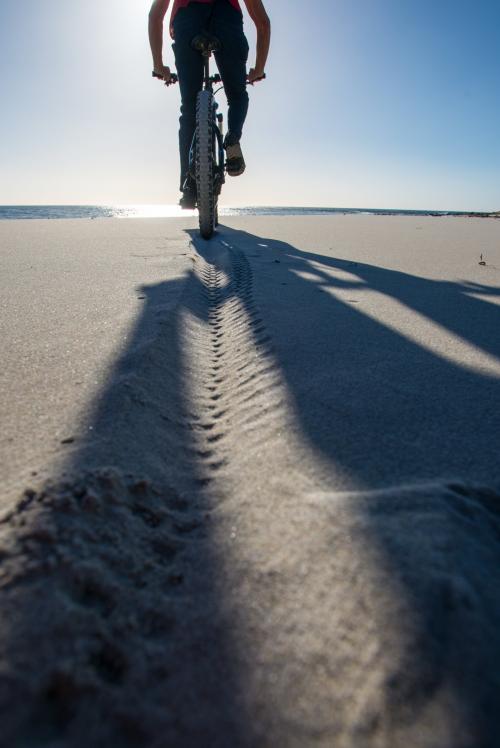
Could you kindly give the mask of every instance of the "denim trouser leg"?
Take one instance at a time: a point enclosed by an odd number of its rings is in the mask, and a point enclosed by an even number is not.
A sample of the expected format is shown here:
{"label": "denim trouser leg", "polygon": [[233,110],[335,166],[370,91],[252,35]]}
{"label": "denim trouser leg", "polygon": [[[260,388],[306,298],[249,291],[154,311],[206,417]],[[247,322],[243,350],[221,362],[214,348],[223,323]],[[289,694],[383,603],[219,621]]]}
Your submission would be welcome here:
{"label": "denim trouser leg", "polygon": [[209,15],[208,11],[210,6],[196,3],[184,8],[179,11],[174,21],[174,42],[173,46],[181,96],[181,107],[179,137],[180,167],[180,188],[181,191],[188,172],[189,162],[189,153],[195,130],[196,120],[196,99],[203,82],[203,60],[201,54],[191,48],[191,41],[206,25]]}
{"label": "denim trouser leg", "polygon": [[191,40],[205,29],[216,36],[221,41],[221,49],[216,56],[216,62],[223,81],[229,107],[228,120],[229,131],[240,138],[248,109],[248,95],[246,89],[246,63],[248,56],[248,44],[243,31],[243,20],[241,14],[226,0],[216,0],[214,4],[193,3],[179,10],[174,21],[174,34],[175,42],[173,46],[181,96],[181,109],[179,139],[181,174],[180,186],[181,190],[188,171],[189,161],[189,152],[195,130],[196,118],[196,99],[203,82],[203,60],[201,54],[191,48]]}
{"label": "denim trouser leg", "polygon": [[243,29],[243,16],[226,0],[217,0],[213,6],[212,33],[221,41],[221,49],[216,55],[216,62],[223,81],[228,104],[228,130],[240,140],[248,110],[249,100],[246,83],[247,70],[246,65],[248,57],[249,47]]}

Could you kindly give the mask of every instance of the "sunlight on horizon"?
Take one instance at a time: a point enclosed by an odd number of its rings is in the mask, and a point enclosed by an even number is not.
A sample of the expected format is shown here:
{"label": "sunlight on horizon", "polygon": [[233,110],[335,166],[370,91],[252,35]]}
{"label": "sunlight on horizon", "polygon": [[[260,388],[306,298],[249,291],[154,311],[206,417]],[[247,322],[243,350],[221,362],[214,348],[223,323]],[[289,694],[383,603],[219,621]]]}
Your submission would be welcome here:
{"label": "sunlight on horizon", "polygon": [[120,205],[112,206],[112,209],[117,211],[117,218],[127,218],[131,217],[138,218],[152,218],[189,217],[198,215],[196,210],[188,210],[182,209],[179,205],[171,204],[131,204],[129,205]]}
{"label": "sunlight on horizon", "polygon": [[[107,206],[111,211],[115,212],[115,217],[120,218],[158,218],[197,217],[198,213],[197,209],[193,210],[187,210],[182,208],[177,204],[130,204],[128,205],[119,205]],[[230,206],[219,206],[219,214],[224,216],[237,215],[242,208]],[[252,206],[245,206],[246,210]]]}

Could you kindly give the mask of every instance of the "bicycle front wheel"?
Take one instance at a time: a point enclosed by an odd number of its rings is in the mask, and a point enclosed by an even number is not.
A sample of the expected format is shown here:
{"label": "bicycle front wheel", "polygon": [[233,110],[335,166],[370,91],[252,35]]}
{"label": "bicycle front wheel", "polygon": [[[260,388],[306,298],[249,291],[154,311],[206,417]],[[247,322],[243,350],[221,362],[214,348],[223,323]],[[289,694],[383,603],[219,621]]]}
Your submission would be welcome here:
{"label": "bicycle front wheel", "polygon": [[209,91],[204,90],[199,92],[197,99],[196,120],[197,135],[196,140],[196,177],[200,232],[203,238],[208,239],[213,235],[215,225],[216,198],[214,192],[214,144],[213,140],[214,136],[213,123],[214,114],[213,103],[213,94]]}

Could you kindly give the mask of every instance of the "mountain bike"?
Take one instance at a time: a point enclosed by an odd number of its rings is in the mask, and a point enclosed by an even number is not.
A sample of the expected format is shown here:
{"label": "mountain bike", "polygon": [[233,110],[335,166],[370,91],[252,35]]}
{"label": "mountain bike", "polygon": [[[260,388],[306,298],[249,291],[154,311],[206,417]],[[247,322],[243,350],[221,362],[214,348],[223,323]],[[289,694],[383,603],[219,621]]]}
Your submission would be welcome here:
{"label": "mountain bike", "polygon": [[[218,104],[215,100],[215,96],[223,87],[222,85],[214,91],[214,86],[223,83],[220,74],[210,75],[209,63],[211,55],[220,50],[220,41],[211,34],[204,32],[194,37],[190,45],[203,56],[204,62],[203,89],[198,92],[196,107],[196,127],[189,155],[189,168],[185,183],[191,179],[195,181],[197,192],[197,203],[200,233],[203,238],[210,239],[218,223],[218,202],[225,179],[225,153],[223,145],[224,129],[224,118],[222,113],[218,112]],[[173,74],[170,80],[173,84],[178,82],[178,76]],[[153,77],[162,77],[153,72]]]}

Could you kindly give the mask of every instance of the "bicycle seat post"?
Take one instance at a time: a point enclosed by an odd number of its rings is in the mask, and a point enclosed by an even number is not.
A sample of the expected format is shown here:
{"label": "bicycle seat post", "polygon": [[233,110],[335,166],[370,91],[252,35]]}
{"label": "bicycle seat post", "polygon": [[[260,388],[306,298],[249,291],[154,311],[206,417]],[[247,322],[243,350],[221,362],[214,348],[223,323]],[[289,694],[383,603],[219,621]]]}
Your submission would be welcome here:
{"label": "bicycle seat post", "polygon": [[211,53],[209,52],[203,53],[204,61],[204,86],[205,90],[211,90],[210,75],[209,62]]}
{"label": "bicycle seat post", "polygon": [[209,59],[213,51],[216,52],[220,49],[220,42],[216,37],[206,32],[205,32],[194,37],[191,43],[192,48],[196,50],[202,54],[204,61],[204,86],[205,90],[212,90],[209,68]]}

